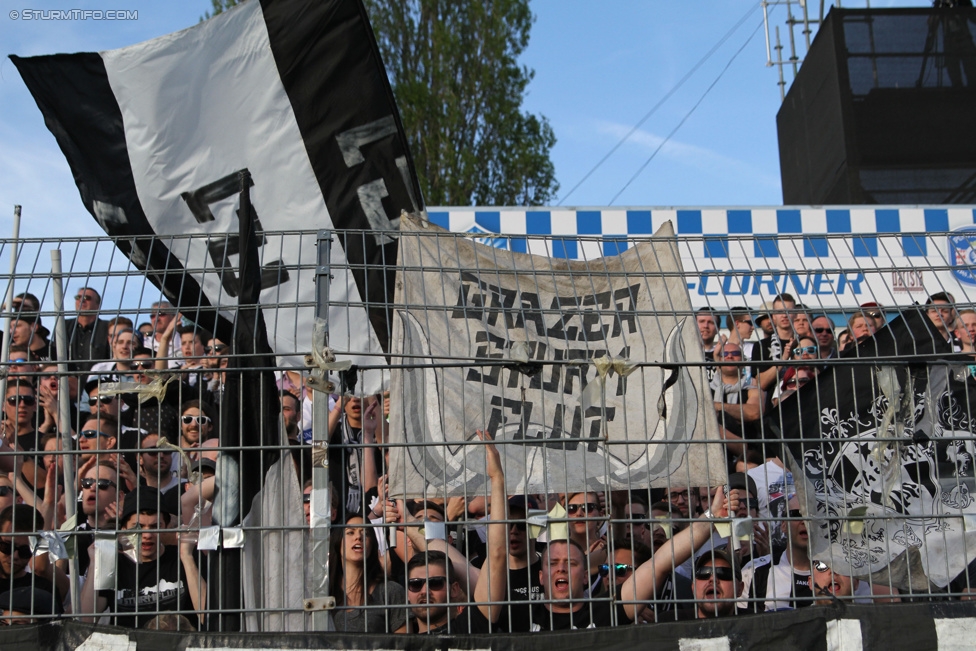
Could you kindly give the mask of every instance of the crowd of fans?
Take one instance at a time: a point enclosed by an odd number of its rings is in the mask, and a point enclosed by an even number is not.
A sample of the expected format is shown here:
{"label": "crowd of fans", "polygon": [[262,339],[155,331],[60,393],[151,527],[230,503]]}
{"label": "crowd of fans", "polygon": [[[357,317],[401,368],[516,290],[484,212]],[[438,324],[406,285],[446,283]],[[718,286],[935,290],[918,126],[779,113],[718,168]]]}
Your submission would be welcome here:
{"label": "crowd of fans", "polygon": [[[824,363],[886,325],[884,309],[875,303],[862,304],[843,329],[781,293],[763,311],[735,308],[725,316],[724,333],[718,315],[706,308],[696,314],[715,411],[728,456],[729,482],[724,488],[672,485],[668,489],[508,495],[502,464],[489,434],[480,431],[490,485],[476,498],[390,500],[386,473],[389,394],[361,397],[349,392],[330,397],[329,422],[332,525],[328,592],[337,600],[330,619],[337,630],[355,632],[460,633],[541,631],[733,616],[849,600],[880,602],[915,598],[892,587],[842,576],[808,555],[808,532],[781,449],[764,436],[763,415],[820,373]],[[220,446],[217,423],[232,346],[185,319],[168,302],[153,303],[150,321],[137,326],[125,317],[101,320],[99,292],[84,286],[76,291],[76,317],[67,321],[68,374],[58,373],[55,342],[41,323],[37,298],[23,293],[13,300],[0,452],[0,606],[3,624],[29,623],[69,615],[123,626],[189,630],[208,626],[208,581],[216,580],[194,533],[208,518]],[[277,372],[281,421],[289,446],[303,447],[311,442],[312,392],[302,371]],[[929,296],[925,310],[937,330],[956,350],[976,354],[976,311],[956,311],[952,295]],[[308,465],[296,455],[308,523],[312,488]],[[77,558],[78,604],[70,600],[70,556]],[[68,519],[67,493],[77,495],[76,517]],[[66,464],[75,469],[71,490],[66,490]],[[67,383],[68,406],[62,410],[61,382]],[[952,599],[970,592],[965,580]]]}

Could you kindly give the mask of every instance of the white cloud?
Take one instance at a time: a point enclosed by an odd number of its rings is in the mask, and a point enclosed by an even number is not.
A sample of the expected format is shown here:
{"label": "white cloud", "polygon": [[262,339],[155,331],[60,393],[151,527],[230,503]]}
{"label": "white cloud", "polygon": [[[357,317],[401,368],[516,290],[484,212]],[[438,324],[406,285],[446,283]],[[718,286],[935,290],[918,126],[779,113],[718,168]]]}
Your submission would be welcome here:
{"label": "white cloud", "polygon": [[[730,170],[734,170],[737,176],[747,177],[752,182],[776,188],[780,187],[780,179],[755,166],[738,159],[730,157],[710,149],[672,139],[663,145],[664,137],[638,128],[627,140],[623,147],[637,147],[649,155],[661,147],[656,157],[663,157],[691,167],[702,172],[721,172],[726,175]],[[623,124],[605,121],[598,121],[596,125],[598,134],[611,136],[615,143],[628,133],[632,127]]]}

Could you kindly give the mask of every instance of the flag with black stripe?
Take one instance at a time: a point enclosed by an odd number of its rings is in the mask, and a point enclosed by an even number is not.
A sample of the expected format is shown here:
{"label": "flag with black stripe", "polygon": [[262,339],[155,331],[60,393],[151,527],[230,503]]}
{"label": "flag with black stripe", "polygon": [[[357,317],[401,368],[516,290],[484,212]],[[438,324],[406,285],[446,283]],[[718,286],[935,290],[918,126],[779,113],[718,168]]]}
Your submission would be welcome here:
{"label": "flag with black stripe", "polygon": [[[266,317],[271,344],[278,357],[310,351],[313,318],[315,238],[275,238],[266,232],[294,229],[362,229],[334,240],[329,331],[333,348],[366,353],[388,350],[386,303],[393,293],[397,219],[402,210],[414,211],[424,207],[392,92],[362,3],[358,0],[252,0],[189,29],[118,50],[25,58],[11,56],[68,161],[86,208],[110,236],[120,237],[118,246],[177,305],[201,323],[221,305],[234,305],[241,289],[236,273],[240,245],[237,232],[238,173],[248,169],[261,259],[261,304],[275,307]],[[232,339],[226,312],[215,328],[225,341]],[[179,239],[192,233],[208,234],[209,238]],[[309,263],[309,271],[298,271],[297,261]],[[360,327],[368,318],[373,328]]]}
{"label": "flag with black stripe", "polygon": [[976,447],[976,366],[971,356],[955,354],[920,307],[909,308],[874,335],[847,352],[789,398],[769,417],[774,431],[778,429],[789,450],[800,500],[813,526],[808,528],[811,556],[828,563],[835,572],[906,590],[944,589],[954,580],[965,580],[967,567],[976,559],[976,528],[966,523],[976,516]]}

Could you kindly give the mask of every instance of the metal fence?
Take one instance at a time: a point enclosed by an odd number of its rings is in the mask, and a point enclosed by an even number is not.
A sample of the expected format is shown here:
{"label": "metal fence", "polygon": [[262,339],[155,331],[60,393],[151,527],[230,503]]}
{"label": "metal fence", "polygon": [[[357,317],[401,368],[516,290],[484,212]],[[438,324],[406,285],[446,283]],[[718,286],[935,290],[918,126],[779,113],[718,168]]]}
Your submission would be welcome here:
{"label": "metal fence", "polygon": [[[0,592],[12,592],[4,622],[78,618],[112,624],[220,631],[512,631],[660,622],[800,608],[813,604],[965,600],[970,592],[976,456],[972,394],[976,384],[976,316],[967,300],[930,286],[935,305],[870,305],[847,314],[858,341],[832,355],[842,316],[825,304],[798,306],[783,298],[765,309],[692,309],[679,252],[703,238],[634,238],[621,257],[569,262],[479,246],[466,236],[420,226],[399,235],[401,263],[395,282],[386,267],[351,268],[337,252],[364,233],[261,233],[263,325],[237,297],[235,250],[218,236],[169,238],[158,245],[200,252],[198,266],[141,272],[108,239],[20,240],[5,311],[5,440],[0,455],[0,554]],[[128,317],[118,328],[67,329],[49,353],[36,343],[77,313],[105,320]],[[211,300],[169,306],[149,277],[172,289],[192,280]],[[379,324],[392,347],[351,350],[348,343]],[[47,361],[87,342],[93,360]],[[860,236],[822,237],[831,250],[849,251]],[[772,322],[773,337],[730,323],[725,320]],[[804,235],[785,236],[780,245],[803,248]],[[863,273],[862,268],[838,266],[831,273]],[[274,354],[262,348],[262,325]],[[882,273],[899,269],[875,260]]]}

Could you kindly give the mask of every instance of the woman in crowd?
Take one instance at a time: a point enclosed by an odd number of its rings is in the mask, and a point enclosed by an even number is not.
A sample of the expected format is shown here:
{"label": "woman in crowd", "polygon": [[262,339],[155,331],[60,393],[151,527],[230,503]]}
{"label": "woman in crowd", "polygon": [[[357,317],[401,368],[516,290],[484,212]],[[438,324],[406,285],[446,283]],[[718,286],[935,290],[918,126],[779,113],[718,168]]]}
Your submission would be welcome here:
{"label": "woman in crowd", "polygon": [[336,597],[336,606],[332,613],[336,630],[346,632],[393,632],[405,624],[405,611],[401,608],[360,608],[364,606],[390,606],[406,604],[406,591],[400,583],[387,579],[380,562],[375,539],[372,530],[365,528],[362,517],[353,516],[332,536],[332,547],[330,551],[330,583],[329,594]]}

